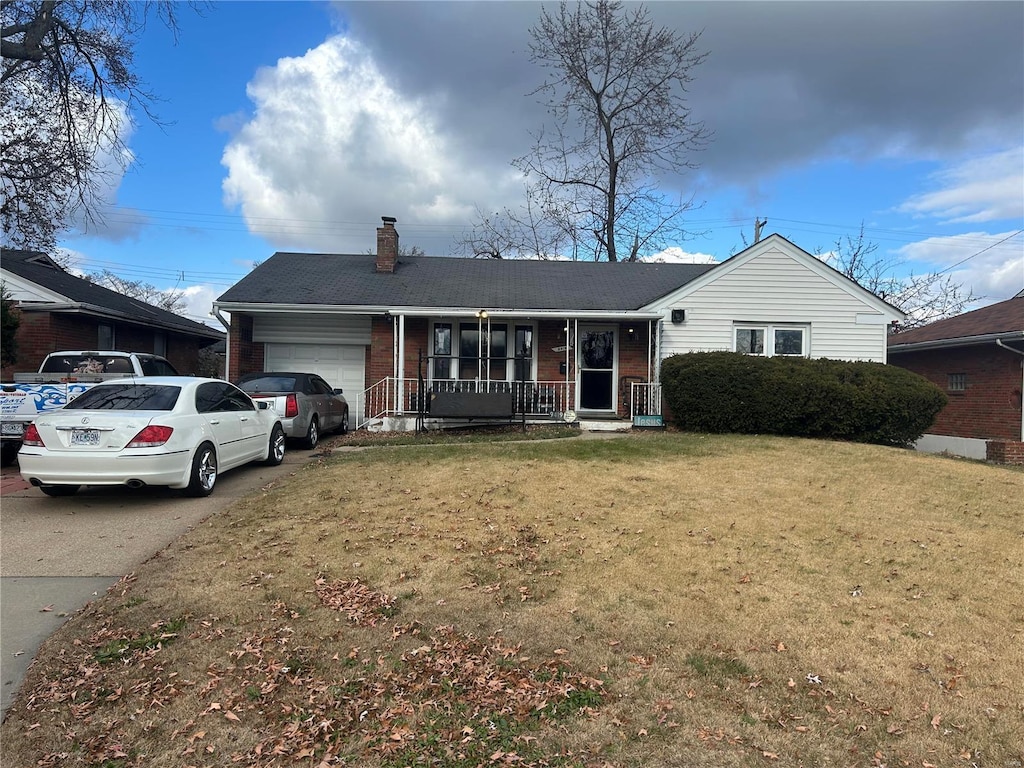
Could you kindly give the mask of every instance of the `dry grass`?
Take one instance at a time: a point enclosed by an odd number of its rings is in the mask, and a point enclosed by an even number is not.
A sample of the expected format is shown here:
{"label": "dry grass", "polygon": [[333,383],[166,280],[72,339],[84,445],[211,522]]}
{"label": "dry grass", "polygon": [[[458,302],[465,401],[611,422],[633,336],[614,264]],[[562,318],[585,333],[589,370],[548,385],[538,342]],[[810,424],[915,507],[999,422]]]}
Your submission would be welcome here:
{"label": "dry grass", "polygon": [[1024,472],[878,447],[768,438],[649,434],[599,441],[392,448],[337,454],[217,516],[154,559],[49,640],[2,729],[4,766],[426,765],[721,766],[1020,766],[1024,760]]}

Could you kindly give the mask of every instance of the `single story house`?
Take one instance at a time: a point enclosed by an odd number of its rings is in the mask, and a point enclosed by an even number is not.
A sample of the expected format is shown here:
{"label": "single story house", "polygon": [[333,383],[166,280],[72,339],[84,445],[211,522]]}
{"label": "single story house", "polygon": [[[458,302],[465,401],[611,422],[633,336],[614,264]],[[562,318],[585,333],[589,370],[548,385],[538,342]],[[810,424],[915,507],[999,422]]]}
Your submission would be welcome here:
{"label": "single story house", "polygon": [[131,351],[153,353],[166,357],[182,374],[198,371],[200,350],[225,338],[222,331],[103,287],[68,272],[42,252],[4,249],[0,253],[0,284],[20,311],[20,325],[16,335],[17,359],[2,370],[3,381],[9,381],[13,373],[36,371],[47,354],[54,351],[90,349]]}
{"label": "single story house", "polygon": [[357,425],[377,429],[407,429],[437,393],[512,393],[517,414],[529,419],[608,420],[660,413],[659,367],[666,356],[689,351],[732,350],[761,355],[792,355],[886,362],[889,325],[904,318],[903,313],[775,233],[719,264],[616,263],[539,260],[489,260],[401,255],[394,218],[384,217],[377,234],[377,254],[276,253],[214,301],[214,314],[230,313],[227,368],[231,380],[251,370],[302,370],[315,372],[346,393]]}
{"label": "single story house", "polygon": [[1024,289],[1011,299],[890,336],[888,342],[890,362],[926,377],[946,392],[950,402],[938,416],[931,430],[917,444],[918,449],[1010,463],[1024,463],[1024,416],[1022,412],[1022,392],[1024,388],[1024,294]]}

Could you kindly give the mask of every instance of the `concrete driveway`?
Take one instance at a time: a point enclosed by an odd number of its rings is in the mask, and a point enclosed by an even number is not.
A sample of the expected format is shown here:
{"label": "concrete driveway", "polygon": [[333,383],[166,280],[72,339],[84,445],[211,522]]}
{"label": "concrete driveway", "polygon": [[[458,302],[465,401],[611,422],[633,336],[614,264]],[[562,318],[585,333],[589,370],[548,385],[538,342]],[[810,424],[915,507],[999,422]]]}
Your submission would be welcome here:
{"label": "concrete driveway", "polygon": [[50,498],[21,480],[17,465],[0,470],[0,716],[7,711],[41,643],[68,618],[126,574],[222,507],[298,470],[317,451],[299,450],[289,447],[283,463],[277,467],[250,465],[223,474],[210,498],[192,499],[167,489],[85,488],[70,498]]}

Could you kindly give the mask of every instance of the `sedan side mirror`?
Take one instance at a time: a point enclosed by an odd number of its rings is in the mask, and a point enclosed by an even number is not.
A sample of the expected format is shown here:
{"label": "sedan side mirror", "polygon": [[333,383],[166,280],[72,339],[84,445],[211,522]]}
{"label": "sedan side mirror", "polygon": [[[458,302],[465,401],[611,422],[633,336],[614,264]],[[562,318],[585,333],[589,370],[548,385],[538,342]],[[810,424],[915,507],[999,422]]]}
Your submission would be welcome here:
{"label": "sedan side mirror", "polygon": [[341,388],[334,388],[333,392],[335,393],[333,394],[339,395],[343,394],[343,389]]}
{"label": "sedan side mirror", "polygon": [[266,410],[271,408],[271,404],[264,400],[259,400],[255,402],[257,409],[262,410]]}

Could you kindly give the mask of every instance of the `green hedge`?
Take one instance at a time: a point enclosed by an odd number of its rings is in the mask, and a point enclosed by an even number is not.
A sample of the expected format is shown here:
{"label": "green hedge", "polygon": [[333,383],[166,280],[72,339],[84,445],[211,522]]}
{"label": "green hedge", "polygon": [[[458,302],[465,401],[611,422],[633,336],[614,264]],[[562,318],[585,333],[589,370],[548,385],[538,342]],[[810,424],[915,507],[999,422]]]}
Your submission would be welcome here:
{"label": "green hedge", "polygon": [[877,363],[782,357],[766,358],[730,352],[705,352],[674,355],[663,362],[661,376],[664,398],[674,424],[687,431],[721,433],[775,434],[907,446],[919,438],[930,426],[947,401],[945,394],[927,379],[901,368]]}

